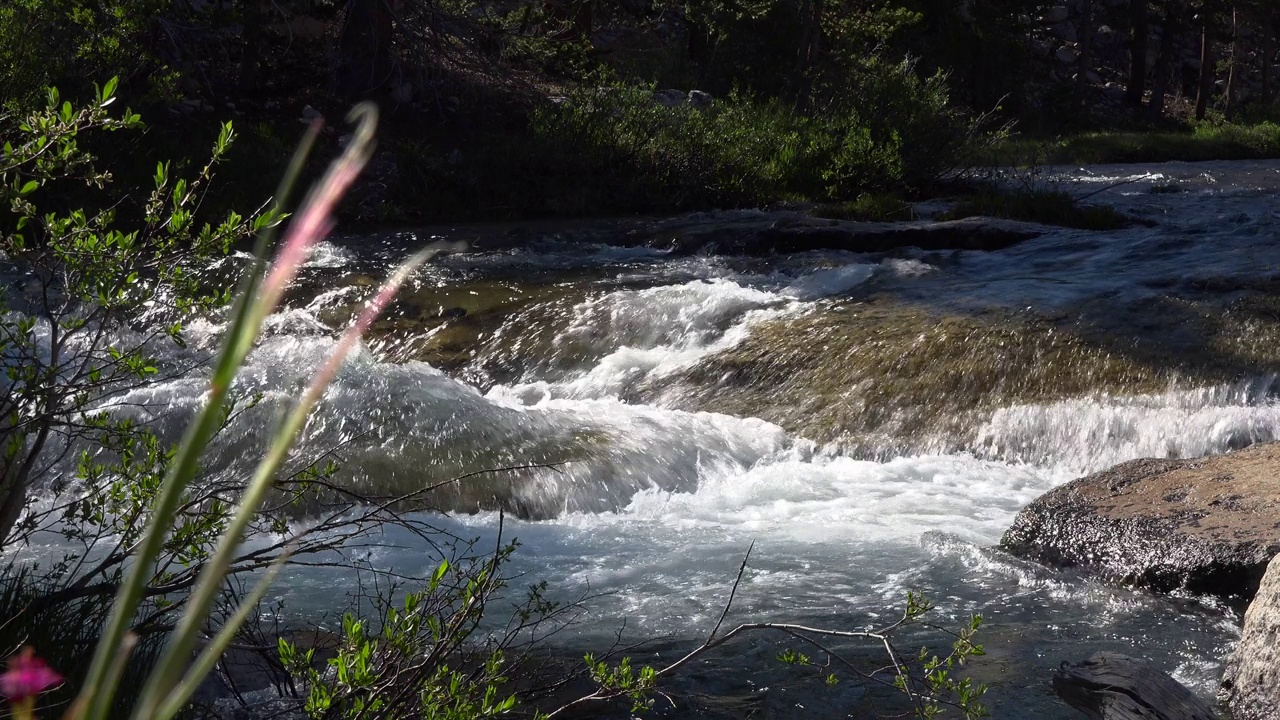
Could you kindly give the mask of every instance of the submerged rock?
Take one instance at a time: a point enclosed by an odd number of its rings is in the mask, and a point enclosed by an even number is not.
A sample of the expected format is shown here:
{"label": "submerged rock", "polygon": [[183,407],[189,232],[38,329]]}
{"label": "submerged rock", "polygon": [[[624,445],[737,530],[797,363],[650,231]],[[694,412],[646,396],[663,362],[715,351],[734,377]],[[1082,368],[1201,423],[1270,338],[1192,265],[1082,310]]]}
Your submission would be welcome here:
{"label": "submerged rock", "polygon": [[1267,443],[1219,456],[1187,460],[1134,460],[1055,488],[1023,510],[1005,535],[1001,545],[1014,554],[1058,567],[1077,567],[1120,583],[1165,591],[1180,590],[1245,599],[1254,597],[1269,561],[1280,552],[1280,443]]}
{"label": "submerged rock", "polygon": [[1220,689],[1220,698],[1229,709],[1234,720],[1272,720],[1280,716],[1280,645],[1275,641],[1280,634],[1280,559],[1273,559],[1269,565],[1257,594],[1247,610],[1240,643],[1228,661]]}
{"label": "submerged rock", "polygon": [[854,452],[870,450],[876,455],[891,442],[932,452],[941,438],[944,447],[970,448],[975,441],[974,433],[996,408],[1083,396],[1101,388],[1117,394],[1155,392],[1169,383],[1160,370],[1082,340],[1068,328],[1057,327],[1031,314],[993,310],[979,315],[943,315],[923,307],[903,305],[891,299],[873,298],[824,311],[760,323],[738,345],[706,358],[662,387],[663,401],[677,407],[761,418],[817,442],[837,442]]}

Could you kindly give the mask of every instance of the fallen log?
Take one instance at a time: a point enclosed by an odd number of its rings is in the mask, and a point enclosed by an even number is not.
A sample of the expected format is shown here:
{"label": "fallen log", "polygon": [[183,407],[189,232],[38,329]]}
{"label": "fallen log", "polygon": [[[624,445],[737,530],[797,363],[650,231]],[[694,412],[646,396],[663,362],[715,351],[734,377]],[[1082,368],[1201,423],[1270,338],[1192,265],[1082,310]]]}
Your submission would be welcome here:
{"label": "fallen log", "polygon": [[1098,652],[1083,662],[1074,665],[1064,662],[1052,679],[1053,691],[1066,702],[1092,720],[1218,720],[1213,708],[1171,677],[1142,660],[1111,652]]}

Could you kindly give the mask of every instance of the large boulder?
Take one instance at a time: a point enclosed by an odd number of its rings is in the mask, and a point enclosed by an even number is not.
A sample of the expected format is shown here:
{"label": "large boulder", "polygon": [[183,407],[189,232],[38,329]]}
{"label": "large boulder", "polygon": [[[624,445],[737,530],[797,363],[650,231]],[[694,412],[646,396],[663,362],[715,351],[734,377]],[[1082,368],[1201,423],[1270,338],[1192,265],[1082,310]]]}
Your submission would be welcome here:
{"label": "large boulder", "polygon": [[1220,689],[1220,698],[1230,710],[1234,720],[1274,720],[1280,717],[1280,559],[1273,559],[1269,565],[1259,589],[1247,611],[1240,642],[1228,661]]}
{"label": "large boulder", "polygon": [[1280,552],[1280,443],[1267,443],[1219,456],[1188,460],[1135,460],[1071,482],[1042,496],[1022,511],[1004,537],[1001,546],[1014,554],[1059,567],[1076,567],[1118,583],[1166,591],[1179,589],[1247,600],[1255,594],[1269,561]]}

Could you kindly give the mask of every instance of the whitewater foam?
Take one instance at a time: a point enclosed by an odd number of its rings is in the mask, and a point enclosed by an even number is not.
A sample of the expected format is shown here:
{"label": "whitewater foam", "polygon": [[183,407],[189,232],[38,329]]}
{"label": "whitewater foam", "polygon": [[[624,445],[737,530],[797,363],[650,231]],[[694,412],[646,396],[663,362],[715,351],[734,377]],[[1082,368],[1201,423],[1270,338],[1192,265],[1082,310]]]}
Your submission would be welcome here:
{"label": "whitewater foam", "polygon": [[1025,404],[998,409],[977,433],[977,447],[985,454],[1007,461],[1057,467],[1077,473],[1093,472],[1132,459],[1144,457],[1189,458],[1218,453],[1280,438],[1280,384],[1275,376],[1263,376],[1239,383],[1204,388],[1172,389],[1162,394],[1124,397],[1086,397],[1045,404]]}

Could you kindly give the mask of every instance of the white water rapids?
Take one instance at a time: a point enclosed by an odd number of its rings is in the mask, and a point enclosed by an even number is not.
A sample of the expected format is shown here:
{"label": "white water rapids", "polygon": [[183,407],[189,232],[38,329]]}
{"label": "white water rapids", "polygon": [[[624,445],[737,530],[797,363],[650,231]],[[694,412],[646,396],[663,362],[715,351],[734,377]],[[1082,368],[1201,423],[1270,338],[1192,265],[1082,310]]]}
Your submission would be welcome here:
{"label": "white water rapids", "polygon": [[[599,286],[572,304],[545,357],[530,357],[518,379],[482,389],[421,362],[389,363],[367,350],[346,365],[308,431],[310,445],[318,448],[361,437],[345,457],[363,483],[407,487],[479,467],[564,460],[563,467],[527,474],[511,492],[520,503],[557,508],[547,520],[505,520],[505,533],[524,543],[514,561],[530,581],[545,580],[562,598],[597,591],[585,621],[561,639],[575,646],[607,645],[624,620],[630,637],[665,636],[691,643],[714,625],[748,544],[756,544],[732,618],[801,621],[855,629],[896,614],[909,590],[921,590],[938,603],[941,622],[982,613],[990,656],[974,672],[997,684],[990,697],[999,717],[1072,717],[1046,689],[1052,667],[1104,649],[1142,654],[1205,694],[1212,693],[1224,650],[1235,637],[1237,617],[1222,608],[1118,590],[1018,561],[991,550],[1018,511],[1046,491],[1074,477],[1135,457],[1194,457],[1280,437],[1280,384],[1265,375],[1211,388],[1177,383],[1161,394],[1116,397],[1099,395],[998,408],[975,431],[975,445],[960,453],[903,455],[880,462],[839,453],[759,419],[677,410],[658,399],[645,405],[628,400],[637,386],[653,387],[746,338],[759,323],[822,312],[832,300],[871,285],[907,300],[963,310],[986,303],[1045,311],[1085,297],[1123,298],[1203,277],[1271,276],[1275,269],[1278,218],[1265,197],[1280,184],[1280,164],[1155,167],[1161,183],[1180,176],[1189,189],[1178,195],[1148,194],[1142,182],[1107,192],[1105,199],[1162,224],[1102,235],[1060,230],[1003,252],[907,253],[885,258],[832,252],[795,257],[765,266],[714,258],[669,258],[657,251],[613,249],[492,253],[454,258],[428,282],[463,283],[493,271],[532,275],[574,265],[595,268]],[[251,357],[243,387],[286,398],[334,341],[316,314],[348,291],[340,287],[274,318],[273,333]],[[312,614],[338,605],[333,574],[300,569],[280,587],[291,613]],[[409,574],[428,573],[438,560],[408,537],[395,537],[369,553],[372,564]],[[202,385],[183,379],[126,399],[174,409],[197,402]],[[777,651],[753,646],[727,661],[719,682],[733,692]],[[499,521],[495,511],[437,519],[461,535],[493,539]],[[261,423],[237,426],[221,461],[231,465],[250,459]],[[315,263],[321,269],[341,268],[359,254],[359,239],[324,246]],[[515,345],[527,329],[516,324],[501,328]],[[577,365],[556,361],[558,353],[588,360]],[[1152,172],[1117,168],[1109,177]]]}

